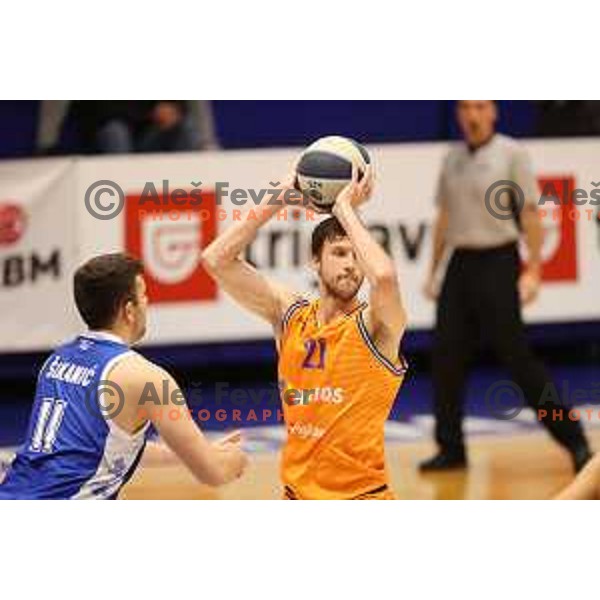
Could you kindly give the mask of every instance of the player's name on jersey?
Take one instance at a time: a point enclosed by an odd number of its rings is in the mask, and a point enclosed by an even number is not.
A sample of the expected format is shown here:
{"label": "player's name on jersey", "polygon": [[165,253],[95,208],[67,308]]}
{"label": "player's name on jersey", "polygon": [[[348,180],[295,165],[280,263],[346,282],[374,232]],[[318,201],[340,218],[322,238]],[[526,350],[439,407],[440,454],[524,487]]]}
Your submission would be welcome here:
{"label": "player's name on jersey", "polygon": [[344,400],[344,389],[340,387],[317,387],[306,389],[293,388],[284,382],[280,380],[280,390],[281,396],[284,402],[291,406],[314,404],[341,404]]}
{"label": "player's name on jersey", "polygon": [[62,359],[60,356],[55,356],[45,370],[44,377],[47,379],[52,379],[86,387],[91,383],[96,373],[95,367],[88,367]]}
{"label": "player's name on jersey", "polygon": [[325,429],[317,426],[311,423],[300,422],[296,422],[289,425],[288,429],[288,433],[295,436],[306,439],[309,438],[314,438],[318,439],[322,437],[325,433]]}

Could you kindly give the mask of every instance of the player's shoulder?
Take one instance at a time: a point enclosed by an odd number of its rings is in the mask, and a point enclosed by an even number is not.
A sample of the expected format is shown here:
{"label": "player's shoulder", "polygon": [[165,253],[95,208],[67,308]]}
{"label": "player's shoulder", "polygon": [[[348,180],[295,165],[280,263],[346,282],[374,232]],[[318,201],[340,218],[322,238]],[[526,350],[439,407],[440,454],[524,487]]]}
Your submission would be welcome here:
{"label": "player's shoulder", "polygon": [[122,357],[110,372],[109,379],[120,385],[131,387],[143,387],[149,382],[154,382],[163,380],[170,377],[166,370],[158,365],[147,359],[137,352],[133,350]]}
{"label": "player's shoulder", "polygon": [[376,359],[390,370],[395,375],[403,375],[406,371],[408,367],[405,359],[399,349],[405,331],[406,323],[397,329],[390,329],[387,323],[380,323],[377,325],[374,318],[369,304],[365,302],[358,307],[355,319],[358,327],[357,328],[361,345],[365,347]]}
{"label": "player's shoulder", "polygon": [[294,307],[302,308],[307,307],[317,301],[317,298],[311,296],[307,294],[295,293],[289,304],[287,309]]}
{"label": "player's shoulder", "polygon": [[308,309],[316,300],[306,295],[298,293],[292,298],[283,313],[282,322],[283,328],[285,329],[292,319],[294,317]]}
{"label": "player's shoulder", "polygon": [[359,329],[364,329],[368,332],[372,334],[373,332],[375,319],[373,318],[372,309],[368,302],[362,302],[359,306],[353,315],[354,319],[357,323],[359,325]]}
{"label": "player's shoulder", "polygon": [[82,350],[86,348],[85,344],[89,342],[79,334],[78,335],[72,336],[62,340],[58,345],[54,347],[52,354],[50,356],[58,354],[58,355],[67,353],[71,352],[76,352]]}

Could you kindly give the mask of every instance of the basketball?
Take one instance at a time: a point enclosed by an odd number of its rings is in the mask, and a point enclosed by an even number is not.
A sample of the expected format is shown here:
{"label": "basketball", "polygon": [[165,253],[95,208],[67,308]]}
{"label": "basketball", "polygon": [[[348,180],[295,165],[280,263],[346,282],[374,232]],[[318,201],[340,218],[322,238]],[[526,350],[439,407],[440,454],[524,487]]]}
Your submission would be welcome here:
{"label": "basketball", "polygon": [[300,191],[309,195],[316,208],[328,212],[333,205],[338,194],[351,180],[353,164],[358,168],[360,179],[371,161],[369,154],[364,146],[352,139],[339,136],[328,136],[319,139],[306,148],[300,157],[297,167],[297,180]]}

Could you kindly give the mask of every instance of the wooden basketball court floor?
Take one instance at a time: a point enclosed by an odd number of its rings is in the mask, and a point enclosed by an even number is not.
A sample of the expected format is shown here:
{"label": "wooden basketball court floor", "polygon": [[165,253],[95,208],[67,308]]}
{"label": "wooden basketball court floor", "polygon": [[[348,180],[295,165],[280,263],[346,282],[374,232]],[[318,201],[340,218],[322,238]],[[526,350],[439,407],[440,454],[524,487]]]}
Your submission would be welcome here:
{"label": "wooden basketball court floor", "polygon": [[[528,433],[508,436],[480,437],[468,440],[470,465],[468,470],[437,474],[421,475],[417,469],[418,462],[432,454],[434,445],[430,442],[387,444],[387,454],[394,488],[401,499],[549,499],[573,478],[568,455],[542,431],[533,431]],[[251,454],[251,464],[243,478],[218,490],[198,484],[183,466],[141,466],[134,477],[121,494],[122,499],[279,499],[281,494],[278,478],[278,452]],[[590,429],[588,433],[592,446],[596,449],[600,448],[600,429]]]}

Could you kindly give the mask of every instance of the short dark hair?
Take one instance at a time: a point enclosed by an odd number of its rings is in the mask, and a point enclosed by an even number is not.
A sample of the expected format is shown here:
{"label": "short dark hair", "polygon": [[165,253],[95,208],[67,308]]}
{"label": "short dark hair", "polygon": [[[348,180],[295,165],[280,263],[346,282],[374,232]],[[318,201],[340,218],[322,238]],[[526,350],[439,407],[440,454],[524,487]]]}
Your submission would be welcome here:
{"label": "short dark hair", "polygon": [[82,318],[90,329],[100,329],[109,327],[113,324],[121,307],[128,301],[136,301],[136,277],[143,272],[143,266],[140,260],[123,253],[112,253],[98,256],[88,261],[78,268],[74,276],[74,295],[77,308]]}
{"label": "short dark hair", "polygon": [[332,241],[341,238],[347,237],[347,234],[336,217],[330,217],[320,223],[312,232],[311,245],[311,251],[313,258],[320,258],[325,241]]}

